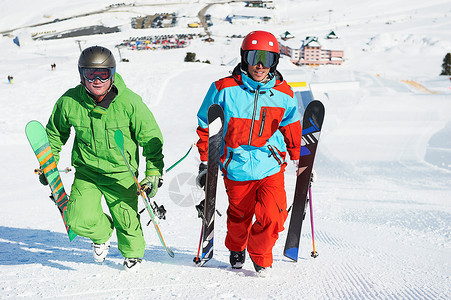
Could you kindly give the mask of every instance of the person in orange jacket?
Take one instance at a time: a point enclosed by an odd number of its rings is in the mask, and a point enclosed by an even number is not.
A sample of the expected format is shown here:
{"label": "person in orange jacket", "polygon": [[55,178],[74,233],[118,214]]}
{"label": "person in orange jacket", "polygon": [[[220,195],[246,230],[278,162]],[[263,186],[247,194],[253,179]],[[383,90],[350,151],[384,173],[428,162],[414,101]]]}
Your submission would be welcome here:
{"label": "person in orange jacket", "polygon": [[[202,188],[205,184],[208,144],[208,133],[207,110],[214,103],[218,104],[224,109],[225,121],[220,163],[229,202],[227,213],[227,234],[225,243],[230,252],[230,261],[232,268],[239,269],[243,266],[247,250],[257,272],[272,266],[273,260],[272,250],[287,217],[287,205],[283,173],[287,164],[286,159],[287,151],[292,161],[299,160],[302,133],[296,98],[291,88],[276,69],[279,59],[279,44],[274,35],[265,31],[253,31],[244,38],[241,47],[241,62],[234,70],[231,76],[223,78],[211,84],[210,88],[198,112],[198,130],[199,140],[197,144],[201,160],[197,182]],[[255,215],[255,223],[251,223]]]}

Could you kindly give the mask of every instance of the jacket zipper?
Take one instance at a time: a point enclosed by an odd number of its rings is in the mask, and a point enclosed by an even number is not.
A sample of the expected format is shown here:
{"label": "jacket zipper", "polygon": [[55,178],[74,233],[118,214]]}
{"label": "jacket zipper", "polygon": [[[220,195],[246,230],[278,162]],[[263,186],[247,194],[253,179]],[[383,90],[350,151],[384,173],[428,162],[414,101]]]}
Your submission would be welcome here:
{"label": "jacket zipper", "polygon": [[280,165],[282,164],[280,159],[277,157],[275,152],[272,146],[268,145],[267,147],[271,153],[272,155],[278,163]]}
{"label": "jacket zipper", "polygon": [[255,90],[254,102],[254,106],[252,120],[250,132],[248,144],[250,147],[251,143],[252,135],[254,126],[255,118],[256,114],[257,106],[259,91],[260,86],[258,86],[256,92]]}
{"label": "jacket zipper", "polygon": [[261,137],[262,135],[265,122],[266,113],[267,109],[265,107],[263,110],[261,122],[261,126],[260,128],[259,135],[257,136]]}
{"label": "jacket zipper", "polygon": [[233,153],[231,150],[229,153],[229,157],[224,167],[225,167],[225,170],[227,170],[228,166],[231,161],[233,157]]}

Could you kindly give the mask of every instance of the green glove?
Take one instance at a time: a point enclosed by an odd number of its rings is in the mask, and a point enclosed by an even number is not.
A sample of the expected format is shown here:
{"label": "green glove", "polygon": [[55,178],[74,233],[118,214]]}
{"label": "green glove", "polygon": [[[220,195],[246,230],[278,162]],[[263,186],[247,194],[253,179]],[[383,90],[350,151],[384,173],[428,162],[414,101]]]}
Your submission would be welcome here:
{"label": "green glove", "polygon": [[153,175],[151,176],[147,176],[140,182],[141,188],[150,198],[153,198],[157,193],[158,189],[162,184],[162,182],[161,175]]}

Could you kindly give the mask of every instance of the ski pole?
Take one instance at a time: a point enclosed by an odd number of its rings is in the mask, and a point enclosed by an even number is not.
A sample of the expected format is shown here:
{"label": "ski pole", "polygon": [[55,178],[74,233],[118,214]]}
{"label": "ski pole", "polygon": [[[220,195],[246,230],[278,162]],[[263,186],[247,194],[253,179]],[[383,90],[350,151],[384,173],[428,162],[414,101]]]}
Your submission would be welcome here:
{"label": "ski pole", "polygon": [[[156,216],[160,219],[165,219],[165,215],[167,211],[165,209],[163,205],[158,205],[154,200],[153,203],[149,202],[151,208]],[[193,144],[195,143],[191,144],[188,150],[184,155],[183,157],[182,157],[173,164],[170,167],[163,171],[163,175],[170,171],[171,170],[187,157],[190,152],[195,144]],[[163,178],[159,179],[158,187],[161,187],[163,183]],[[145,211],[146,208],[144,208],[138,213],[140,214]],[[137,195],[139,196],[141,192],[142,191],[137,191]],[[148,221],[150,222],[146,225],[149,225],[151,221]]]}
{"label": "ski pole", "polygon": [[314,259],[315,258],[319,255],[315,250],[314,232],[313,216],[312,199],[311,187],[309,187],[309,198],[310,216],[311,226],[312,236],[313,252],[312,250],[311,255]]}
{"label": "ski pole", "polygon": [[193,260],[194,263],[197,264],[201,262],[201,259],[199,258],[200,250],[202,242],[203,232],[204,226],[203,226],[206,221],[206,219],[204,215],[204,205],[205,199],[204,199],[197,205],[195,207],[198,213],[198,218],[201,218],[202,220],[202,224],[199,242],[198,250],[197,255]]}
{"label": "ski pole", "polygon": [[[151,208],[155,215],[160,219],[165,219],[165,215],[167,211],[165,209],[163,205],[158,205],[154,200],[153,203],[149,202]],[[194,143],[190,145],[190,147],[183,157],[182,157],[173,164],[170,167],[163,171],[163,175],[164,175],[171,170],[187,157],[190,152],[195,145]],[[158,183],[158,187],[161,187],[163,183],[163,178],[160,178]],[[146,208],[144,208],[138,213],[140,214],[145,211]],[[141,191],[137,191],[137,192],[138,197],[141,193]],[[149,225],[151,221],[148,221],[150,222],[146,225]],[[70,170],[68,167],[67,170],[68,168],[70,172]],[[141,188],[140,185],[139,188]]]}
{"label": "ski pole", "polygon": [[201,231],[199,243],[197,255],[193,260],[194,263],[197,264],[201,262],[199,261],[201,261],[199,257],[201,245],[202,244],[203,230],[203,223],[202,221],[202,226]]}
{"label": "ski pole", "polygon": [[170,257],[174,257],[174,253],[166,244],[164,240],[159,227],[157,223],[157,216],[155,216],[151,203],[147,194],[142,188],[128,160],[125,155],[124,144],[124,137],[122,131],[118,129],[115,132],[115,141],[118,147],[126,165],[135,182],[136,187],[152,220],[152,222],[162,245],[163,245],[167,252]]}
{"label": "ski pole", "polygon": [[185,154],[185,155],[178,160],[168,168],[167,169],[163,171],[163,175],[169,172],[170,171],[182,161],[186,158],[192,149],[195,145],[194,143],[193,143]]}

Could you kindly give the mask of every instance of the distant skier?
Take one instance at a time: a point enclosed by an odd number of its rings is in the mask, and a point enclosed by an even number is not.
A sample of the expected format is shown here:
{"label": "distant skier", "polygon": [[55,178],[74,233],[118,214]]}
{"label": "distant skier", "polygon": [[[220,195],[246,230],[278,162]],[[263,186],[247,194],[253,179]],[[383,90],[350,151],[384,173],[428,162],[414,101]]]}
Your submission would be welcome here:
{"label": "distant skier", "polygon": [[8,76],[8,80],[9,84],[12,84],[13,82],[13,76],[9,75]]}
{"label": "distant skier", "polygon": [[[299,158],[302,133],[297,104],[292,90],[276,69],[279,58],[279,44],[274,35],[264,31],[255,31],[248,34],[244,39],[241,46],[241,62],[234,70],[232,75],[214,82],[211,86],[198,112],[198,145],[201,161],[197,181],[202,188],[205,184],[208,144],[207,109],[211,104],[216,103],[223,107],[226,120],[222,150],[220,161],[229,202],[227,213],[227,234],[225,243],[230,252],[230,261],[232,268],[241,269],[245,261],[246,248],[257,272],[272,266],[273,260],[272,250],[287,217],[287,205],[283,173],[287,164],[285,160],[287,151],[292,160],[297,162]],[[254,215],[256,220],[251,225]]]}
{"label": "distant skier", "polygon": [[52,64],[51,65],[51,70],[54,71],[52,70],[56,69],[56,64],[54,63]]}
{"label": "distant skier", "polygon": [[[158,183],[163,170],[162,135],[153,115],[139,96],[127,88],[121,76],[115,72],[116,63],[111,51],[98,45],[84,50],[79,57],[78,66],[81,84],[68,90],[56,103],[46,128],[53,153],[57,162],[62,146],[68,141],[72,126],[75,130],[75,137],[72,152],[72,163],[76,171],[67,208],[67,225],[78,235],[91,239],[95,262],[104,262],[110,246],[110,238],[115,227],[118,243],[118,247],[125,259],[123,264],[126,270],[137,269],[144,254],[145,244],[139,216],[137,194],[134,182],[114,141],[114,133],[118,128],[124,133],[125,149],[132,167],[137,173],[139,161],[139,146],[143,147],[143,153],[146,158],[145,178],[141,183],[150,197],[154,197],[158,189]],[[103,212],[101,201],[102,194],[106,201],[111,217]],[[40,176],[41,183],[46,184],[46,177]]]}

